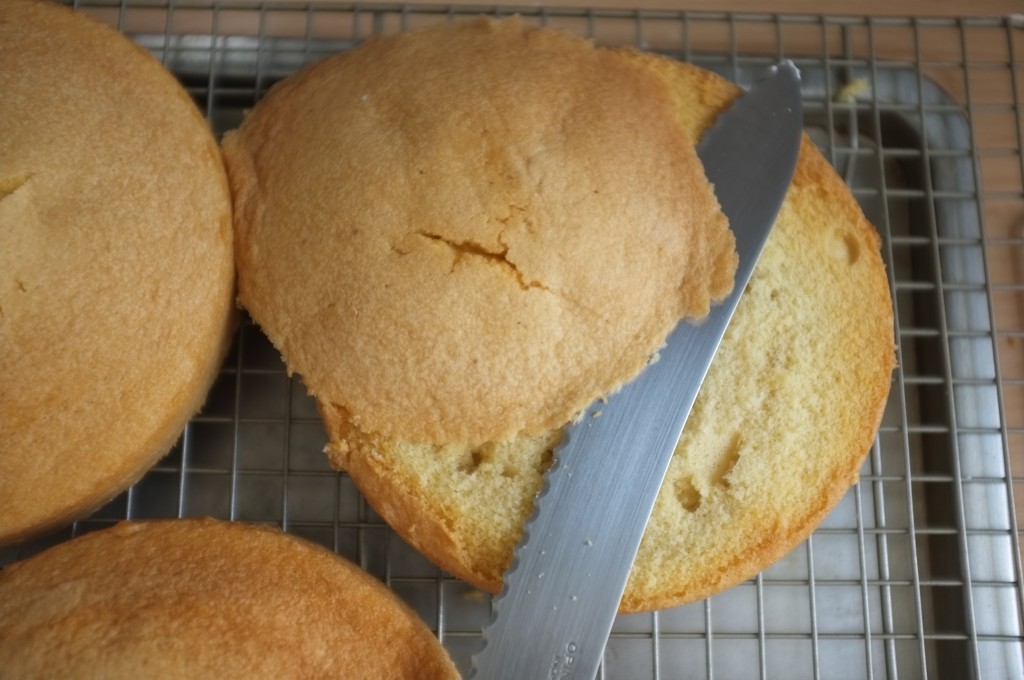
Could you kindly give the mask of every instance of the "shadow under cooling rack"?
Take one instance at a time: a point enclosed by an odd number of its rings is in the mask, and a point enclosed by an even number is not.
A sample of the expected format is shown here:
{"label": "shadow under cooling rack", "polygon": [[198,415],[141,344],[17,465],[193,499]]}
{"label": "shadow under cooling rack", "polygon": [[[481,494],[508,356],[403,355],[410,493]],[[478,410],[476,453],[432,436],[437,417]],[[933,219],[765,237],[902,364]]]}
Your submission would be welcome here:
{"label": "shadow under cooling rack", "polygon": [[[996,383],[994,335],[980,221],[979,191],[969,126],[960,107],[916,70],[866,59],[837,68],[821,60],[800,58],[807,131],[839,171],[879,231],[895,303],[899,366],[879,434],[856,484],[810,539],[752,580],[702,602],[662,612],[619,617],[601,671],[603,678],[946,678],[1023,676],[1019,555]],[[69,530],[21,548],[0,551],[2,565],[72,536],[125,519],[206,515],[274,524],[332,548],[388,583],[434,629],[464,673],[490,611],[490,597],[442,573],[391,533],[344,474],[333,473],[321,452],[326,436],[301,383],[288,377],[278,355],[255,326],[245,320],[202,414],[192,421],[174,451],[131,490]],[[219,133],[231,128],[272,84],[317,57],[353,46],[357,41],[161,35],[132,36],[165,62],[198,100]],[[686,55],[689,60],[748,86],[773,60],[735,55]]]}

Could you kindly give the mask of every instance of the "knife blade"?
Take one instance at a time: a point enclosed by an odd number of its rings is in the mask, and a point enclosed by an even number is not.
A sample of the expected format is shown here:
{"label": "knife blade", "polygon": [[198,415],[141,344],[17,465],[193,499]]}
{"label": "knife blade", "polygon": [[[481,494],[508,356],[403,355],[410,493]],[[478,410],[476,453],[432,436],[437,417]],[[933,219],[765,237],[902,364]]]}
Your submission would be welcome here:
{"label": "knife blade", "polygon": [[698,323],[681,323],[672,331],[657,360],[615,394],[592,405],[568,430],[558,449],[499,594],[493,602],[492,621],[485,627],[483,646],[474,657],[470,677],[482,680],[591,679],[596,675],[632,564],[667,468],[696,395],[776,217],[793,174],[800,145],[802,118],[798,70],[788,61],[771,68],[771,72],[721,114],[697,145],[697,153],[734,232],[739,259],[733,291]]}

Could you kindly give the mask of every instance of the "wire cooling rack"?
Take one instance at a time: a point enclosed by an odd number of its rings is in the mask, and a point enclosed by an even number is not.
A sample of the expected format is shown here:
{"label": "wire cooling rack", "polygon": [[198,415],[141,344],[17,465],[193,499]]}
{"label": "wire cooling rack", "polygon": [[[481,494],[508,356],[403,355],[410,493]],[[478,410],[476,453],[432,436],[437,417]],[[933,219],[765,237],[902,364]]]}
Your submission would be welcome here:
{"label": "wire cooling rack", "polygon": [[[273,83],[310,61],[357,44],[367,36],[485,11],[567,28],[606,44],[630,44],[685,59],[746,85],[768,65],[785,56],[802,68],[807,129],[848,183],[881,235],[896,309],[899,363],[884,420],[856,484],[812,537],[757,577],[698,604],[617,619],[601,671],[601,678],[1024,678],[1021,561],[1013,495],[1024,479],[1011,476],[1011,461],[1024,468],[1024,57],[1024,32],[1014,18],[928,20],[566,9],[439,7],[84,0],[75,7],[123,30],[164,62],[187,87],[219,133],[231,128]],[[0,552],[2,565],[69,538],[122,520],[205,515],[276,525],[329,547],[383,580],[424,618],[465,673],[490,611],[490,597],[440,572],[388,530],[344,474],[333,473],[321,451],[326,439],[312,402],[258,329],[245,320],[201,415],[193,419],[169,456],[126,493],[92,516],[44,540]]]}

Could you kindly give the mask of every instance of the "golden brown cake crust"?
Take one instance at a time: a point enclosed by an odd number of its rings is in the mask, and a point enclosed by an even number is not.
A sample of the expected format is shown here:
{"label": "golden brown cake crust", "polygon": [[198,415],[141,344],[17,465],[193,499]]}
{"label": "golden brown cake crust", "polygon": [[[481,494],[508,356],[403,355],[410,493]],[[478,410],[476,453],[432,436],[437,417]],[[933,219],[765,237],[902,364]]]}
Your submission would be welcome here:
{"label": "golden brown cake crust", "polygon": [[354,680],[455,679],[459,677],[445,651],[420,618],[382,584],[343,559],[315,545],[273,529],[213,520],[173,520],[122,524],[59,545],[0,572],[0,665],[10,677],[139,678],[350,678]]}
{"label": "golden brown cake crust", "polygon": [[371,40],[354,51],[323,60],[278,84],[224,143],[235,203],[240,300],[316,397],[322,410],[342,412],[365,433],[427,441],[479,443],[558,428],[599,395],[611,392],[639,371],[680,316],[700,316],[730,289],[735,263],[732,238],[684,129],[672,123],[668,88],[639,67],[566,32],[530,28],[521,22],[482,19]]}
{"label": "golden brown cake crust", "polygon": [[32,0],[6,0],[0,4],[0,238],[0,484],[0,544],[14,542],[82,516],[122,491],[169,449],[191,415],[197,411],[222,361],[233,320],[230,200],[224,169],[215,140],[194,104],[173,77],[149,55],[113,30],[61,6]]}
{"label": "golden brown cake crust", "polygon": [[[894,361],[892,305],[877,234],[838,175],[805,136],[793,183],[761,259],[701,390],[673,460],[642,543],[620,609],[628,613],[688,603],[742,582],[790,551],[815,528],[855,480],[877,430],[889,389]],[[557,438],[505,442],[499,447],[431,446],[413,441],[361,435],[340,413],[324,413],[329,431],[341,435],[329,451],[334,464],[347,470],[369,501],[396,530],[440,566],[483,589],[497,591]],[[679,122],[696,138],[740,91],[717,75],[684,64],[629,49],[617,53],[647,68],[671,86]]]}

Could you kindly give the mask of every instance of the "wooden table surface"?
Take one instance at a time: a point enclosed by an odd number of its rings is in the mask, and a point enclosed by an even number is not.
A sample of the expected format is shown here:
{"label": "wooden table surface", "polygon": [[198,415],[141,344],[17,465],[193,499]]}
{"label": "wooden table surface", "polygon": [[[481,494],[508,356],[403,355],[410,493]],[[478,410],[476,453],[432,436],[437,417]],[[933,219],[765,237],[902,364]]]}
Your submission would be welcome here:
{"label": "wooden table surface", "polygon": [[[534,6],[656,9],[774,13],[831,14],[885,16],[1000,16],[1024,13],[1024,0],[638,0],[547,0],[519,3],[509,0],[509,4],[526,4]],[[482,5],[487,3],[480,0],[450,0],[444,4]],[[436,0],[413,0],[405,4],[439,4]]]}
{"label": "wooden table surface", "polygon": [[[1024,14],[1024,0],[517,0],[494,3],[486,0],[401,0],[401,4],[414,5],[432,5],[445,4],[481,6],[490,4],[521,5],[536,7],[578,7],[626,9],[632,8],[724,12],[785,13],[873,16],[916,16],[920,17],[957,16],[1004,16],[1014,14]],[[229,5],[234,2],[245,4],[250,0],[223,0],[222,5]],[[289,1],[304,3],[308,0],[275,0],[276,4]]]}

